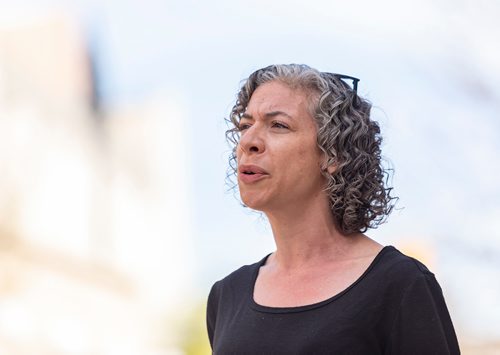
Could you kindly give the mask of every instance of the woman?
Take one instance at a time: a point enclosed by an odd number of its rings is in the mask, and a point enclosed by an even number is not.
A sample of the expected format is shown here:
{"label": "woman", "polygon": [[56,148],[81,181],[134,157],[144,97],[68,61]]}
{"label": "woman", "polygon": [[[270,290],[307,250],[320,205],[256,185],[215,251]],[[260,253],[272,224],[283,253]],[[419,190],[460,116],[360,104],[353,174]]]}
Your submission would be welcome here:
{"label": "woman", "polygon": [[[255,264],[242,267],[214,285],[209,296],[207,312],[208,333],[214,354],[459,354],[459,349],[455,333],[441,290],[432,273],[421,263],[404,255],[392,246],[383,246],[363,234],[369,228],[376,228],[391,211],[394,199],[385,183],[387,174],[381,164],[379,125],[370,119],[370,104],[356,94],[357,79],[336,74],[323,73],[304,65],[273,65],[254,72],[242,87],[230,117],[233,128],[228,131],[229,140],[235,144],[233,159],[241,199],[246,206],[265,213],[271,225],[277,250]],[[354,79],[354,87],[350,87],[343,79]]]}

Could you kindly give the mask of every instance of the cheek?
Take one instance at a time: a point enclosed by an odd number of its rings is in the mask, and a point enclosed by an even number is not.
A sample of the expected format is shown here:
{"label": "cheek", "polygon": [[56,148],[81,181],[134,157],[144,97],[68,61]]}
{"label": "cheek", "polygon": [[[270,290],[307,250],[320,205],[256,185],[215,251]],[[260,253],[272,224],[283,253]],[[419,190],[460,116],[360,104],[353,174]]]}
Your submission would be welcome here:
{"label": "cheek", "polygon": [[296,154],[297,159],[299,163],[310,171],[320,169],[321,165],[321,158],[322,154],[315,141],[313,142],[308,142],[300,146]]}
{"label": "cheek", "polygon": [[314,145],[311,144],[306,147],[304,145],[297,153],[297,166],[299,169],[298,174],[301,178],[306,179],[310,181],[322,180],[321,167],[322,169],[321,159],[322,155],[320,151],[315,142],[314,141]]}
{"label": "cheek", "polygon": [[320,176],[320,168],[318,162],[317,155],[311,152],[311,147],[302,146],[289,153],[288,158],[282,161],[282,171],[286,173],[282,175],[283,183],[287,185],[296,184],[299,182],[305,183],[307,181],[315,180],[314,176]]}
{"label": "cheek", "polygon": [[238,162],[241,156],[241,150],[239,145],[238,144],[235,148],[234,152],[234,156],[235,156],[237,162]]}

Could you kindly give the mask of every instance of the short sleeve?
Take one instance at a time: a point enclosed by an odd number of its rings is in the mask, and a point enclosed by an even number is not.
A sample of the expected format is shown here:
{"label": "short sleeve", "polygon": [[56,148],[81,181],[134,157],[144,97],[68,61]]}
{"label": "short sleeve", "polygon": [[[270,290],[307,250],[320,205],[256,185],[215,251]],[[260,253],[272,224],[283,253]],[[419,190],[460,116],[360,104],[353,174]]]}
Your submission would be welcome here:
{"label": "short sleeve", "polygon": [[209,294],[208,298],[207,307],[206,318],[208,335],[210,343],[213,349],[213,344],[217,314],[219,299],[219,282],[216,282],[212,287]]}
{"label": "short sleeve", "polygon": [[460,354],[459,346],[451,319],[440,287],[432,273],[424,273],[418,277],[405,291],[396,317],[393,325],[388,346],[388,354],[420,354],[424,355],[437,354],[441,355],[446,354]]}

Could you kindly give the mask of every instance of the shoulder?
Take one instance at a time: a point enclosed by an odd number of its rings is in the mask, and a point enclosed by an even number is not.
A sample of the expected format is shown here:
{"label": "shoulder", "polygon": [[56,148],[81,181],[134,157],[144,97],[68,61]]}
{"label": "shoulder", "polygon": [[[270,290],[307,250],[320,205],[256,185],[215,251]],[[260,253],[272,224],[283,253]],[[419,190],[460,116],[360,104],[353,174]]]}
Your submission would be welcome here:
{"label": "shoulder", "polygon": [[456,336],[443,294],[442,290],[433,273],[422,263],[414,258],[405,255],[392,247],[381,260],[381,269],[386,272],[386,281],[387,288],[384,297],[387,301],[384,308],[389,317],[387,323],[389,331],[388,353],[395,354],[460,354]]}
{"label": "shoulder", "polygon": [[396,268],[403,272],[409,272],[417,274],[433,274],[423,263],[416,259],[412,257],[406,255],[401,252],[393,246],[386,246],[380,253],[379,258],[380,263],[387,267]]}
{"label": "shoulder", "polygon": [[369,278],[376,282],[381,282],[390,287],[392,286],[400,290],[403,290],[420,280],[427,280],[427,282],[435,282],[435,277],[428,267],[418,260],[412,257],[405,255],[393,246],[386,246],[380,253],[374,261],[371,267],[372,269],[368,274]]}
{"label": "shoulder", "polygon": [[215,282],[211,289],[210,293],[209,298],[220,298],[223,294],[226,296],[241,292],[252,286],[252,283],[255,279],[257,274],[260,267],[265,261],[267,256],[261,260],[253,264],[245,265],[234,271],[222,279]]}

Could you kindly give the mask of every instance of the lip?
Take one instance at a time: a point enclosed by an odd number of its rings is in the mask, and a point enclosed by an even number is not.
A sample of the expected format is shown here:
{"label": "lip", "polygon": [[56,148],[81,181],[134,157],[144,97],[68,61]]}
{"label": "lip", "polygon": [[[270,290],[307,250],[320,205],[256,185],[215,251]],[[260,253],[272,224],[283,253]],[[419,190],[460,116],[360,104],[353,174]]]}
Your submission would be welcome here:
{"label": "lip", "polygon": [[[259,166],[255,165],[239,165],[238,170],[238,179],[242,182],[247,184],[254,183],[263,179],[269,176],[269,174],[264,169]],[[253,173],[254,174],[245,174],[247,173],[244,173],[249,171]]]}

